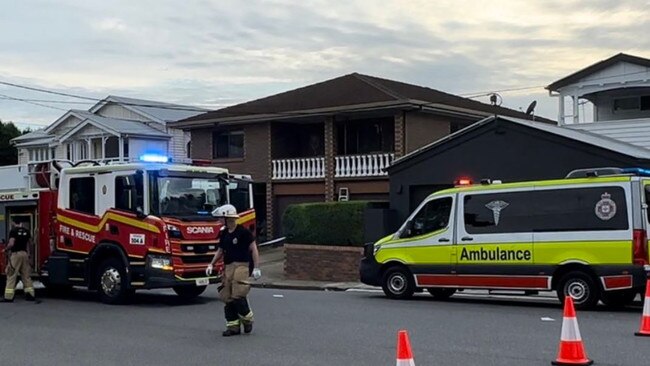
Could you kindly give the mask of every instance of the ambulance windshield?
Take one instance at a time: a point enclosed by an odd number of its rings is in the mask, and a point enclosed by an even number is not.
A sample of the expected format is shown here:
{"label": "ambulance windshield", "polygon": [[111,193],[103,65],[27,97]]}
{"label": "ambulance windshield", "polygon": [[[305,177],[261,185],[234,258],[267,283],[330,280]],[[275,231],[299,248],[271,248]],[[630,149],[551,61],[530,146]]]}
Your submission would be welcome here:
{"label": "ambulance windshield", "polygon": [[156,189],[152,190],[152,204],[152,210],[162,216],[182,217],[203,216],[210,216],[211,211],[219,206],[227,203],[226,188],[224,182],[216,177],[212,178],[185,176],[166,176],[164,177],[155,177],[155,183]]}

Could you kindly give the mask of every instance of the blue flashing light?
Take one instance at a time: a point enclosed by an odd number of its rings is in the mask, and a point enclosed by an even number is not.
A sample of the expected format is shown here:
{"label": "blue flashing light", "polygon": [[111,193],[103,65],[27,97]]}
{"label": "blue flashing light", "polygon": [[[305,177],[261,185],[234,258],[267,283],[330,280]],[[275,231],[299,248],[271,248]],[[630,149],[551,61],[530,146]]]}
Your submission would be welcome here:
{"label": "blue flashing light", "polygon": [[204,216],[211,214],[207,211],[197,211],[197,214],[203,216]]}
{"label": "blue flashing light", "polygon": [[626,168],[622,169],[622,174],[631,174],[639,176],[648,177],[650,177],[650,169],[638,168]]}
{"label": "blue flashing light", "polygon": [[155,163],[167,163],[169,162],[169,158],[167,156],[154,154],[145,154],[140,156],[140,160],[144,162]]}

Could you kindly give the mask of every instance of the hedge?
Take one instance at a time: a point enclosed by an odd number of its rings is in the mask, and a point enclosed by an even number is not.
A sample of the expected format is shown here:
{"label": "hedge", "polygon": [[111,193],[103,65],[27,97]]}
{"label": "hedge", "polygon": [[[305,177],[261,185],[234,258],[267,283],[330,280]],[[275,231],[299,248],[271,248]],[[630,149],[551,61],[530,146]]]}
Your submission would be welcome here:
{"label": "hedge", "polygon": [[371,203],[367,201],[350,201],[344,202],[313,203],[290,205],[283,214],[283,232],[288,243],[297,244],[332,245],[345,246],[362,246],[364,234],[364,210]]}

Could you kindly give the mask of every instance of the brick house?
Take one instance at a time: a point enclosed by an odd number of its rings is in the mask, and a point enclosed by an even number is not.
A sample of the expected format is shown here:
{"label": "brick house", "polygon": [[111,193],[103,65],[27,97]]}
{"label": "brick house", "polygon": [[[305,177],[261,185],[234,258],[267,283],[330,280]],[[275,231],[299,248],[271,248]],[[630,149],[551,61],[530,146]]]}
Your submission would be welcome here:
{"label": "brick house", "polygon": [[385,169],[393,160],[484,118],[496,114],[522,118],[534,118],[521,112],[460,97],[425,87],[354,73],[319,83],[199,115],[169,125],[191,131],[191,158],[204,159],[233,171],[251,174],[255,183],[255,200],[259,221],[267,230],[261,235],[270,238],[281,235],[281,216],[289,204],[350,199],[388,200],[389,184]]}

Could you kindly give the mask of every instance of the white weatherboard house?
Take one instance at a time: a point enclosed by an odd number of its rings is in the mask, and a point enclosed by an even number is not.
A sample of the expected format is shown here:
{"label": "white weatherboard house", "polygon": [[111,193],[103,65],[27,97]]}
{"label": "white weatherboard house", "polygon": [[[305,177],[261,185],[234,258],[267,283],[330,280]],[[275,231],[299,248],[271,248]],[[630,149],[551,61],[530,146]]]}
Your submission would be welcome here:
{"label": "white weatherboard house", "polygon": [[206,111],[196,107],[114,96],[109,96],[88,110],[70,110],[47,127],[16,138],[11,141],[18,148],[18,164],[53,159],[64,159],[72,161],[88,160],[133,160],[146,153],[163,154],[170,157],[175,161],[187,160],[190,155],[190,134],[179,129],[171,128],[166,124],[197,115]]}
{"label": "white weatherboard house", "polygon": [[650,59],[620,53],[612,57],[582,69],[547,86],[551,95],[559,97],[559,107],[558,124],[568,128],[584,130],[612,138],[645,148],[650,149]]}

